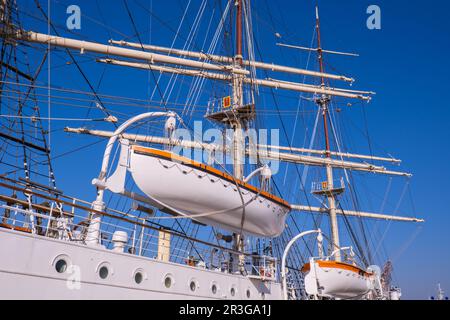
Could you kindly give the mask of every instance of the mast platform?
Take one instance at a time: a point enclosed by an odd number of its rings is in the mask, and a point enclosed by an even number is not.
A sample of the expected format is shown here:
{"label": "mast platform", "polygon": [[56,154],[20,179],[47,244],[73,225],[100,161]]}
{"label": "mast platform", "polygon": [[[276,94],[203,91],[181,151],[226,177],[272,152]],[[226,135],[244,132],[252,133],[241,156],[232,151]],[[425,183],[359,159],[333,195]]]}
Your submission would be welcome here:
{"label": "mast platform", "polygon": [[339,184],[334,184],[331,187],[327,181],[319,182],[313,182],[312,184],[311,193],[315,195],[328,196],[333,196],[341,194],[345,191],[345,184],[343,178],[341,178],[338,183]]}
{"label": "mast platform", "polygon": [[256,117],[255,104],[248,104],[240,107],[228,108],[222,108],[216,112],[212,111],[213,112],[208,112],[204,117],[208,119],[222,124],[230,124],[238,119],[246,121],[251,121]]}

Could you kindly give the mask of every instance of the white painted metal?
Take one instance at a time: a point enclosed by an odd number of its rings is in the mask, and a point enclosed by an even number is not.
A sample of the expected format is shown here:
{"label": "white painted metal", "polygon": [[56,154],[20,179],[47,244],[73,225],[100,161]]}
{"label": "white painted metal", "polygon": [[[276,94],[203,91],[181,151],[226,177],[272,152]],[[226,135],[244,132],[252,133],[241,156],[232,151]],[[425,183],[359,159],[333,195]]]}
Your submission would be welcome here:
{"label": "white painted metal", "polygon": [[149,63],[153,63],[158,62],[209,70],[224,71],[240,74],[250,74],[247,70],[235,68],[231,66],[222,66],[209,63],[174,57],[158,54],[113,46],[105,45],[93,42],[85,41],[61,37],[44,34],[31,31],[23,31],[19,30],[14,34],[10,35],[21,40],[38,43],[49,44],[70,49],[80,50],[83,52],[92,52],[104,54],[111,56],[117,56],[136,59],[145,60]]}
{"label": "white painted metal", "polygon": [[233,77],[227,74],[220,73],[216,72],[208,72],[203,70],[195,69],[184,69],[166,66],[157,65],[145,63],[137,62],[126,61],[108,58],[106,59],[101,58],[96,60],[97,62],[115,65],[136,68],[141,69],[145,69],[162,72],[180,74],[190,76],[195,76],[202,77],[214,80],[232,81]]}
{"label": "white painted metal", "polygon": [[129,140],[125,139],[120,139],[120,150],[119,161],[116,169],[112,175],[106,179],[108,180],[102,182],[99,180],[95,183],[97,187],[106,188],[112,192],[122,194],[125,190],[125,180],[129,165],[128,161],[129,159],[129,154],[130,150],[129,145]]}
{"label": "white painted metal", "polygon": [[[134,134],[126,134],[121,135],[126,139],[142,142],[148,142],[167,145],[171,144],[184,147],[208,150],[210,151],[219,150],[223,150],[223,147],[215,144],[203,143],[197,141],[181,140],[170,140],[166,138],[146,135]],[[320,150],[301,148],[272,145],[256,144],[257,149],[265,149],[280,150],[304,153],[319,154],[324,156],[327,152],[324,150]],[[383,161],[395,163],[401,163],[401,160],[393,158],[382,157],[367,155],[344,153],[331,151],[330,155],[338,157],[362,159],[379,161]],[[67,132],[81,134],[86,134],[105,137],[111,137],[113,133],[112,131],[94,130],[83,128],[75,128],[67,127],[63,130]]]}
{"label": "white painted metal", "polygon": [[[347,216],[351,216],[367,218],[384,220],[388,220],[404,222],[418,222],[420,223],[426,220],[412,217],[406,217],[389,215],[373,213],[345,210],[344,213]],[[328,210],[326,208],[314,207],[307,206],[303,205],[291,204],[292,211],[300,211],[318,213],[324,214],[328,214]],[[343,215],[342,211],[337,210],[337,215]]]}
{"label": "white painted metal", "polygon": [[[258,149],[258,156],[264,159],[294,163],[316,166],[323,166],[330,165],[336,168],[348,169],[352,170],[376,173],[397,176],[411,177],[411,173],[391,171],[382,166],[376,166],[365,163],[360,163],[348,161],[301,155],[288,153],[284,153],[272,150],[267,150],[262,146],[264,150]],[[190,148],[203,149],[212,151],[215,150],[222,150],[222,147],[217,145],[192,141],[186,140],[170,140],[166,138],[154,136],[146,136],[135,134],[123,134],[123,137],[132,140],[144,142],[150,142],[159,144],[174,145]],[[91,130],[83,128],[70,128],[66,127],[64,131],[81,134],[86,134],[98,136],[110,137],[114,134],[108,131],[96,130]],[[248,156],[251,152],[247,150],[245,152]]]}
{"label": "white painted metal", "polygon": [[[288,82],[284,82],[276,80],[255,79],[246,77],[243,77],[242,80],[244,83],[257,85],[279,89],[281,89],[318,94],[323,94],[332,96],[336,96],[369,101],[371,98],[370,96],[348,92],[350,90],[341,90],[338,88],[328,88],[319,86],[307,85],[300,83]],[[98,59],[97,61],[99,62],[142,69],[153,70],[157,70],[161,72],[181,74],[191,76],[195,76],[218,80],[232,81],[233,77],[227,75],[207,72],[203,72],[200,70],[195,70],[183,69],[160,66],[155,66],[151,64],[124,61],[112,59]]]}
{"label": "white painted metal", "polygon": [[[114,131],[108,142],[105,150],[100,173],[98,179],[94,179],[93,182],[98,187],[96,200],[92,204],[93,209],[97,211],[103,211],[105,206],[103,199],[104,189],[106,186],[106,176],[108,168],[110,156],[113,146],[121,133],[122,133],[130,126],[134,123],[147,118],[156,117],[161,117],[165,116],[170,117],[175,117],[174,112],[147,112],[133,117],[126,121]],[[99,244],[100,236],[101,215],[93,213],[91,218],[86,239],[86,244],[95,246]],[[124,176],[123,170],[119,170],[118,174],[113,176],[115,177],[119,175],[123,182]],[[124,160],[122,159],[122,165]],[[104,187],[101,187],[103,183]]]}
{"label": "white painted metal", "polygon": [[[328,201],[328,210],[330,222],[331,234],[332,239],[331,244],[333,248],[338,250],[335,256],[336,261],[341,261],[340,248],[340,241],[338,225],[337,217],[336,202],[335,196],[333,192],[329,192],[331,193],[326,194]],[[327,165],[326,168],[327,183],[327,187],[329,190],[333,190],[334,186],[333,169],[330,165]]]}
{"label": "white painted metal", "polygon": [[118,230],[119,231],[115,231],[112,237],[112,241],[114,245],[114,249],[112,249],[116,252],[124,252],[124,249],[128,241],[128,236],[126,232]]}
{"label": "white painted metal", "polygon": [[252,177],[259,173],[265,180],[270,179],[272,175],[272,173],[269,166],[265,165],[261,167],[260,167],[249,174],[243,181],[247,183],[248,182],[250,181]]}
{"label": "white painted metal", "polygon": [[[337,90],[342,92],[355,93],[367,95],[375,95],[376,93],[377,92],[369,91],[364,91],[352,89],[337,88],[333,88],[333,90]],[[297,82],[289,81],[276,79],[268,77],[268,78],[265,79],[268,80],[280,83],[295,84],[300,84]],[[302,83],[302,85],[310,87],[315,87],[314,85]]]}
{"label": "white painted metal", "polygon": [[290,249],[295,242],[301,238],[307,235],[315,233],[319,233],[320,236],[321,234],[321,230],[319,229],[317,230],[312,230],[303,232],[299,234],[292,239],[290,241],[287,245],[283,253],[282,259],[281,272],[282,283],[283,297],[284,300],[288,300],[287,286],[286,271],[286,259]]}
{"label": "white painted metal", "polygon": [[368,101],[372,100],[370,96],[358,94],[354,94],[343,91],[341,91],[337,88],[330,88],[324,87],[324,88],[312,86],[305,86],[299,83],[288,83],[269,80],[253,79],[245,78],[243,82],[250,83],[254,83],[261,86],[269,87],[277,89],[282,89],[303,92],[312,93],[318,95],[324,94],[326,95],[342,97],[353,99],[358,99]]}
{"label": "white painted metal", "polygon": [[400,288],[393,288],[389,293],[389,297],[388,295],[389,300],[393,300],[396,301],[401,299],[401,295],[402,295]]}
{"label": "white painted metal", "polygon": [[[182,56],[196,58],[206,61],[212,61],[227,64],[232,64],[234,59],[230,57],[207,54],[200,52],[189,51],[170,48],[152,45],[134,43],[125,41],[110,40],[109,43],[118,45],[144,49]],[[278,65],[271,63],[267,63],[255,61],[243,60],[242,63],[245,66],[249,66],[273,71],[284,72],[294,74],[298,74],[317,77],[322,77],[335,80],[342,80],[348,82],[354,82],[355,79],[344,76],[318,72],[297,68]]]}
{"label": "white painted metal", "polygon": [[440,283],[438,285],[438,291],[437,300],[441,301],[444,300],[445,300],[445,293],[442,289]]}
{"label": "white painted metal", "polygon": [[[1,258],[0,275],[0,299],[18,299],[22,300],[33,299],[55,299],[59,300],[78,299],[101,299],[126,300],[130,299],[163,300],[210,299],[251,300],[281,300],[281,287],[278,282],[270,280],[262,280],[235,274],[161,261],[129,254],[116,252],[99,247],[94,247],[0,228],[0,254]],[[59,274],[55,269],[55,264],[60,258],[67,261],[67,270]],[[102,280],[99,276],[99,268],[105,264],[109,270],[107,278]],[[143,274],[143,280],[139,285],[134,278],[137,271]],[[170,276],[173,284],[168,289],[164,283],[164,278]],[[190,289],[190,281],[197,281],[195,293]],[[217,288],[217,294],[212,293],[213,283]],[[235,295],[231,296],[231,288],[235,288]],[[250,290],[250,298],[247,297],[247,290]]]}
{"label": "white painted metal", "polygon": [[[347,158],[364,159],[366,160],[381,161],[396,163],[401,163],[401,160],[393,158],[382,157],[376,156],[356,154],[338,152],[330,151],[329,153],[331,156]],[[265,145],[259,144],[257,147],[262,148],[278,150],[283,150],[287,151],[304,153],[319,154],[325,156],[328,152],[325,150],[319,150],[303,148],[290,147],[271,145]]]}

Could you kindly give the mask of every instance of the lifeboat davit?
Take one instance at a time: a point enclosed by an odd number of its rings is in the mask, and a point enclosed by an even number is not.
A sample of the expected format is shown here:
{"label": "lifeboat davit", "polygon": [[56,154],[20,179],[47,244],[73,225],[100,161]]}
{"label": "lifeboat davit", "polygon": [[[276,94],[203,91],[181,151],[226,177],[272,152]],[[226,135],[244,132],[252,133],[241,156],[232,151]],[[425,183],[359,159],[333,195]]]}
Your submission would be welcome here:
{"label": "lifeboat davit", "polygon": [[374,279],[377,275],[373,272],[369,272],[351,264],[334,261],[327,261],[311,259],[310,262],[304,265],[301,271],[305,274],[305,289],[308,295],[341,299],[361,299],[374,289]]}
{"label": "lifeboat davit", "polygon": [[226,229],[232,231],[266,237],[277,237],[284,231],[286,218],[291,209],[289,203],[280,198],[247,183],[212,167],[175,154],[171,152],[135,145],[130,148],[130,155],[129,170],[136,184],[148,197],[161,203],[170,208],[183,213],[202,223]]}

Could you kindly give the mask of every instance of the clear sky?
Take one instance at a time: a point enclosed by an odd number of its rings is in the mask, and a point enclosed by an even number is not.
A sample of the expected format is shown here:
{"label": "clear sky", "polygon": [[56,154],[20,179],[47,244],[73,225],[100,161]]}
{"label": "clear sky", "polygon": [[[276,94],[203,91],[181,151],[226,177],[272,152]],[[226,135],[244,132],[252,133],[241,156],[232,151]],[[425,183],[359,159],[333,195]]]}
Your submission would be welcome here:
{"label": "clear sky", "polygon": [[[387,233],[386,240],[390,258],[394,259],[395,280],[402,288],[406,298],[423,299],[435,293],[438,281],[450,294],[450,210],[447,202],[450,198],[449,142],[450,106],[448,102],[450,65],[448,57],[450,50],[450,29],[448,22],[450,4],[446,1],[377,0],[373,1],[353,0],[344,1],[322,0],[320,4],[323,44],[327,49],[360,53],[359,58],[331,57],[327,62],[328,71],[347,73],[356,78],[355,89],[371,89],[377,93],[372,103],[364,107],[368,125],[362,123],[360,104],[343,110],[361,128],[369,130],[375,153],[385,155],[386,151],[403,160],[401,169],[414,174],[411,184],[415,215],[425,218],[426,222],[422,227],[394,224],[382,227]],[[266,61],[294,66],[305,67],[307,55],[276,47],[276,41],[309,46],[313,29],[315,0],[277,1],[253,0],[255,37],[261,49],[261,55]],[[81,30],[77,31],[82,37],[105,43],[110,37],[121,38],[116,29],[126,35],[133,35],[134,31],[121,0],[103,1],[58,0],[53,3],[51,16],[55,24],[64,26],[67,15],[64,9],[71,4],[79,5],[83,14]],[[143,41],[163,45],[170,45],[186,6],[186,1],[130,0],[129,5]],[[82,152],[55,160],[56,172],[63,172],[62,188],[73,194],[89,199],[95,195],[89,181],[98,173],[103,143]],[[106,78],[99,86],[101,92],[134,97],[147,98],[154,87],[146,72],[126,72],[108,69]],[[68,124],[53,124],[55,131],[52,137],[56,155],[94,140],[84,137],[71,137],[57,130]],[[381,8],[381,30],[370,30],[366,27],[367,7],[374,4]],[[88,90],[82,79],[73,80],[69,74],[53,71],[52,83]],[[103,69],[90,62],[80,64],[96,86]],[[26,11],[39,17],[39,12],[31,0],[18,1],[26,6]],[[191,22],[202,1],[192,1],[190,14],[186,19]],[[45,25],[29,17],[28,24],[46,32]],[[298,102],[285,99],[282,106],[295,111]],[[353,142],[359,152],[367,152],[367,145],[357,139]],[[291,130],[295,119],[292,114],[284,119],[286,126]],[[56,108],[52,115],[75,116],[71,111],[60,111]],[[304,137],[300,132],[293,145],[304,146]],[[212,10],[215,5],[226,1],[209,1],[206,10]],[[386,184],[375,183],[376,187],[384,186],[375,193],[383,195]],[[179,34],[186,36],[190,31],[185,23]],[[139,4],[151,9],[156,14],[152,18]],[[279,126],[278,121],[268,121],[273,128]],[[111,29],[101,28],[101,24],[109,25]],[[54,56],[54,63],[58,62],[58,56]],[[158,21],[156,15],[165,23]],[[180,39],[177,44],[184,44]],[[83,62],[83,57],[77,56]]]}

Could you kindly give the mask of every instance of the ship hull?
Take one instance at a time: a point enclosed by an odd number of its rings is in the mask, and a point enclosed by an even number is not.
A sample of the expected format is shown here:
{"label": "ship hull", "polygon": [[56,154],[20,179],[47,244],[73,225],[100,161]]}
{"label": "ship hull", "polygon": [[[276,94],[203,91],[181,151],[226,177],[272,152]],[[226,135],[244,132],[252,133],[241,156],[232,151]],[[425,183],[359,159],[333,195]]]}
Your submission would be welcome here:
{"label": "ship hull", "polygon": [[[193,267],[123,253],[119,253],[99,247],[93,247],[6,229],[0,228],[0,299],[150,299],[154,300],[201,299],[233,299],[242,300],[281,299],[281,286],[276,282],[248,278],[240,275],[228,274],[223,272]],[[70,264],[65,273],[58,273],[55,268],[55,262],[62,257]],[[108,265],[109,271],[107,279],[101,279],[98,271],[100,265]],[[137,270],[145,275],[140,285],[135,282],[134,275]],[[169,275],[172,279],[172,287],[166,288],[164,279]],[[191,289],[190,284],[193,280],[198,284],[194,293]],[[215,294],[210,290],[214,283],[217,289]],[[230,295],[233,286],[235,296]],[[250,290],[250,299],[246,294]]]}
{"label": "ship hull", "polygon": [[200,222],[232,231],[266,237],[277,237],[284,231],[286,217],[290,210],[289,204],[278,198],[240,181],[238,189],[235,181],[228,175],[205,165],[196,163],[184,157],[177,157],[170,153],[148,148],[136,147],[131,151],[130,168],[133,178],[139,188],[147,195],[191,217]]}

